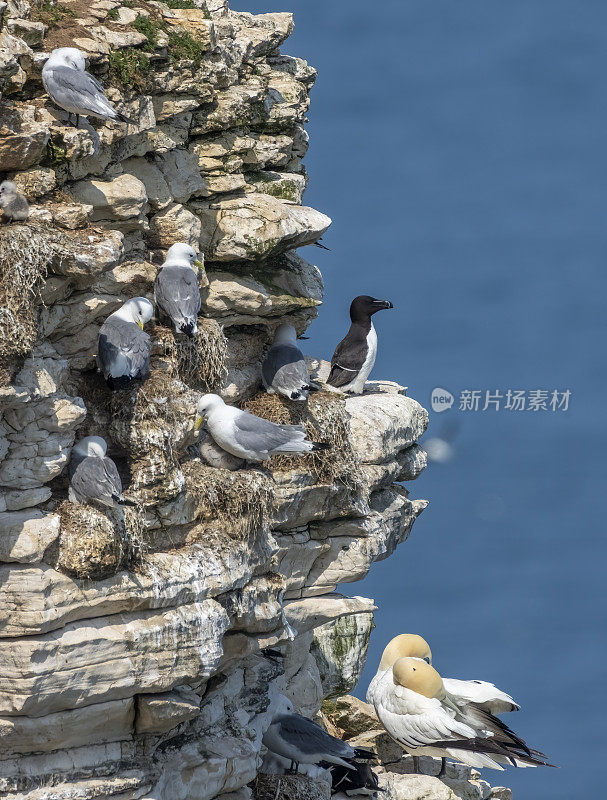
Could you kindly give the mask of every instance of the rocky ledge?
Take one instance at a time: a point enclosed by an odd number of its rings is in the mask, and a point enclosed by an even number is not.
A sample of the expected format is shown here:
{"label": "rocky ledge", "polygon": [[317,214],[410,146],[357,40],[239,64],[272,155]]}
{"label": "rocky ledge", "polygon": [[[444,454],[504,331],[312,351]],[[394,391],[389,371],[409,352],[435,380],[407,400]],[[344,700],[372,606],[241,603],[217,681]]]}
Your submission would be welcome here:
{"label": "rocky ledge", "polygon": [[[315,316],[323,295],[321,272],[294,252],[322,236],[331,220],[301,202],[307,179],[302,162],[308,143],[303,125],[315,72],[305,61],[279,53],[292,28],[291,15],[234,13],[223,0],[42,1],[10,0],[0,4],[0,171],[26,194],[33,212],[25,224],[0,225],[0,697],[0,797],[28,800],[245,800],[262,793],[262,745],[271,691],[283,691],[304,715],[317,715],[325,698],[341,697],[358,681],[372,626],[373,600],[342,595],[338,588],[365,576],[374,561],[388,557],[406,538],[427,501],[411,499],[403,483],[414,480],[425,467],[425,454],[416,442],[427,426],[427,412],[400,387],[388,382],[371,383],[363,396],[350,398],[325,390],[314,395],[305,411],[260,393],[260,365],[277,325],[289,320],[301,333]],[[153,329],[152,375],[139,389],[111,394],[93,370],[99,324],[130,296],[149,295],[167,246],[184,239],[204,252],[207,270],[200,277],[203,316],[195,344],[157,324]],[[216,461],[211,442],[194,434],[194,408],[201,393],[211,390],[270,419],[303,422],[313,436],[332,445],[318,456],[272,459],[268,469],[236,469]],[[44,94],[39,73],[49,50],[67,43],[81,48],[113,100],[140,122],[134,126],[83,122],[73,129]],[[133,504],[122,514],[69,503],[65,471],[75,439],[103,433]],[[381,776],[389,797],[489,798],[487,784],[452,767],[456,780],[479,789],[463,794],[432,778],[409,779],[401,768]],[[305,776],[286,779],[272,797],[327,796],[326,780],[304,788]],[[351,738],[334,707],[325,724]],[[328,364],[310,359],[311,372],[322,382]]]}

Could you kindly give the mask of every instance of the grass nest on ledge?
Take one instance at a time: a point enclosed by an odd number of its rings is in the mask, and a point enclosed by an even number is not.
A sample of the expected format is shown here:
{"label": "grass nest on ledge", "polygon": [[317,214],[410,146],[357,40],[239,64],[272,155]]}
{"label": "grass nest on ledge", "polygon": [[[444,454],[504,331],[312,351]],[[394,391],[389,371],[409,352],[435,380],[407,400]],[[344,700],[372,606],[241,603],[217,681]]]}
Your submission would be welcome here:
{"label": "grass nest on ledge", "polygon": [[115,574],[121,570],[128,556],[129,546],[121,509],[99,509],[93,506],[77,504],[66,500],[57,509],[60,516],[61,534],[56,568],[75,578],[82,579],[100,580]]}
{"label": "grass nest on ledge", "polygon": [[61,533],[56,558],[56,568],[77,579],[88,580],[100,580],[114,575],[123,569],[136,570],[144,558],[146,550],[144,542],[143,522],[140,509],[134,507],[116,508],[112,509],[74,503],[65,500],[56,508],[60,518]]}
{"label": "grass nest on ledge", "polygon": [[51,263],[64,246],[63,238],[60,234],[28,224],[18,225],[13,224],[0,227],[0,385],[9,383],[12,366],[17,359],[28,355],[37,339],[38,309],[41,300],[39,292],[41,284]]}
{"label": "grass nest on ledge", "polygon": [[256,533],[269,525],[273,509],[274,487],[272,480],[262,472],[257,470],[244,470],[232,471],[208,466],[197,459],[183,464],[182,469],[185,480],[185,489],[194,499],[196,503],[197,528],[210,529],[234,539],[243,540],[256,535]]}
{"label": "grass nest on ledge", "polygon": [[173,375],[190,387],[203,392],[218,392],[226,374],[227,342],[220,324],[215,319],[199,318],[197,333],[192,339],[182,334],[177,334],[171,329],[160,324],[155,325],[152,335],[155,342],[161,349],[164,356],[171,364]]}
{"label": "grass nest on ledge", "polygon": [[156,484],[166,479],[168,474],[177,467],[183,450],[189,427],[193,428],[194,406],[187,387],[172,375],[171,370],[153,367],[149,378],[130,390],[110,393],[111,422],[109,428],[112,440],[121,446],[129,457],[133,489]]}
{"label": "grass nest on ledge", "polygon": [[290,401],[277,394],[259,393],[243,405],[245,409],[258,416],[279,424],[303,424],[311,441],[330,444],[329,449],[298,456],[273,456],[267,466],[274,471],[289,471],[293,469],[309,470],[318,483],[329,483],[338,482],[355,491],[360,490],[364,484],[360,460],[352,448],[350,442],[349,416],[346,409],[344,396],[333,392],[319,391],[310,395],[308,403],[298,403]]}

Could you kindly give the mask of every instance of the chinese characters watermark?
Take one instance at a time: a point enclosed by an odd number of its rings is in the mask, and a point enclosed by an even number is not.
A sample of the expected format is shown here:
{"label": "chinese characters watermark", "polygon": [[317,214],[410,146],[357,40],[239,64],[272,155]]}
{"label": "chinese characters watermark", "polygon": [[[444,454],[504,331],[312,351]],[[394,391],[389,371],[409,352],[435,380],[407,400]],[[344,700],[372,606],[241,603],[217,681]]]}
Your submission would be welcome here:
{"label": "chinese characters watermark", "polygon": [[[561,390],[557,389],[550,390],[538,389],[527,390],[511,389],[504,390],[492,389],[465,389],[460,392],[457,406],[459,410],[464,412],[513,411],[532,412],[549,411],[554,412],[561,411],[566,412],[569,408],[572,393],[570,389]],[[431,392],[431,406],[432,410],[439,413],[453,407],[456,398],[448,390],[438,387]]]}

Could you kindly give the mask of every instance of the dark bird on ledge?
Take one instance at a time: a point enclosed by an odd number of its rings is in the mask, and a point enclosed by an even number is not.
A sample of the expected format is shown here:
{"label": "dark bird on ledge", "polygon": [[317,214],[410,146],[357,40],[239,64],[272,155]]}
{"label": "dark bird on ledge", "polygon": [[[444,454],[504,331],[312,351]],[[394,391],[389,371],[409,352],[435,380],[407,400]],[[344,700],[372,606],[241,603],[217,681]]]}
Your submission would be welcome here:
{"label": "dark bird on ledge", "polygon": [[345,338],[338,344],[331,361],[331,370],[327,383],[347,393],[360,394],[364,391],[365,383],[375,363],[377,352],[377,335],[371,319],[372,315],[381,310],[394,308],[390,301],[376,299],[365,295],[354,298],[350,307],[351,326]]}

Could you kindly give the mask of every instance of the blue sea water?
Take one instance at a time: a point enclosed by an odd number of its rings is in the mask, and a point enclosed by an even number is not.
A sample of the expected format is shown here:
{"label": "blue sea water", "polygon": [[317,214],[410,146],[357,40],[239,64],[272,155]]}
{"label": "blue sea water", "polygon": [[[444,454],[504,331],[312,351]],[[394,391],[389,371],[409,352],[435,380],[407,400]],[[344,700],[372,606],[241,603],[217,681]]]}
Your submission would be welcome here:
{"label": "blue sea water", "polygon": [[[391,0],[378,4],[353,0],[241,0],[233,6],[253,12],[294,10],[297,30],[283,51],[305,58],[320,70],[310,112],[311,147],[306,162],[311,178],[305,202],[331,215],[334,224],[324,239],[331,253],[309,248],[302,253],[322,269],[326,286],[325,304],[311,330],[308,352],[328,357],[347,328],[349,299],[361,292],[392,300],[396,309],[376,316],[381,348],[373,376],[396,379],[428,408],[432,388],[445,387],[457,397],[452,410],[429,416],[432,436],[456,426],[454,459],[446,464],[433,463],[410,488],[412,496],[431,500],[412,535],[391,559],[374,565],[367,580],[343,590],[374,597],[379,606],[366,669],[356,693],[363,697],[385,643],[398,632],[420,632],[430,641],[437,667],[445,676],[488,679],[512,693],[524,708],[507,721],[534,746],[546,752],[561,769],[486,771],[488,781],[513,787],[515,800],[565,800],[604,797],[603,757],[606,646],[605,623],[606,414],[605,330],[607,167],[605,142],[607,127],[607,4],[602,0],[510,0],[500,3],[477,0]],[[459,411],[458,397],[465,390],[571,390],[569,411]]]}

